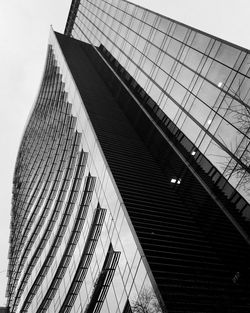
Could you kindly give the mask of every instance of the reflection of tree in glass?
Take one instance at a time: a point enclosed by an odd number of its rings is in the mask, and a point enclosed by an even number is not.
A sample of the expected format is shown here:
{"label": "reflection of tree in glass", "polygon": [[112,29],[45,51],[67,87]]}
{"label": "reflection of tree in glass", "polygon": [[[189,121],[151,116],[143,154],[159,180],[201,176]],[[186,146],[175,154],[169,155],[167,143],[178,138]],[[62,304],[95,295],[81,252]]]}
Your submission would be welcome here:
{"label": "reflection of tree in glass", "polygon": [[249,106],[250,98],[247,99],[248,95],[248,89],[243,95],[242,89],[245,89],[244,80],[239,80],[238,85],[236,88],[231,87],[227,89],[234,97],[238,101],[232,101],[232,98],[226,96],[224,99],[224,103],[226,104],[225,111],[226,109],[225,116],[229,117],[237,128],[239,133],[247,136],[238,141],[236,136],[235,142],[231,143],[231,147],[227,147],[237,158],[241,160],[241,163],[239,163],[234,159],[228,160],[225,163],[224,173],[226,177],[235,176],[239,181],[239,187],[243,187],[247,192],[248,188],[248,184],[250,183],[250,148],[249,141],[248,137],[250,137],[250,108]]}
{"label": "reflection of tree in glass", "polygon": [[135,313],[163,313],[163,312],[156,296],[152,289],[144,287],[140,292],[137,299],[136,300],[132,302],[132,312]]}

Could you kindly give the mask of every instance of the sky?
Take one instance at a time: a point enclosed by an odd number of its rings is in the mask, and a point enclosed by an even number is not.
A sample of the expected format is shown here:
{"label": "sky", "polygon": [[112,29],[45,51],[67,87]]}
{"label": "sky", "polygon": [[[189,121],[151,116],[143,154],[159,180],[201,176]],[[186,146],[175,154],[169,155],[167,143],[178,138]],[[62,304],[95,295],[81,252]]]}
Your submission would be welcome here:
{"label": "sky", "polygon": [[[7,281],[6,277],[11,201],[12,184],[15,161],[27,117],[37,94],[45,61],[50,25],[57,31],[63,33],[70,6],[72,0],[14,0],[10,1],[0,1],[0,100],[0,145],[1,149],[0,158],[0,252],[0,307],[6,304],[5,293]],[[137,0],[131,1],[174,19],[241,46],[250,49],[250,21],[249,17],[250,7],[250,0],[187,0]]]}

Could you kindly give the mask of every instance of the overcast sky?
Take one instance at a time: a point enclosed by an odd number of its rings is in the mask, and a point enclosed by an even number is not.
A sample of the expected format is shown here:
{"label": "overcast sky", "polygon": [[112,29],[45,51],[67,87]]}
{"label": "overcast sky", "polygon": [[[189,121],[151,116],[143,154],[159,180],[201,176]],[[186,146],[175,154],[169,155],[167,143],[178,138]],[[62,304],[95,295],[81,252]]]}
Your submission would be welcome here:
{"label": "overcast sky", "polygon": [[[0,145],[1,149],[0,160],[0,201],[1,205],[0,216],[0,306],[5,305],[5,290],[7,281],[6,276],[11,200],[12,179],[15,161],[21,137],[28,114],[37,93],[44,65],[50,25],[57,31],[63,32],[69,9],[72,0],[17,0],[7,1],[1,0],[0,5],[0,87]],[[137,0],[132,1],[174,19],[244,47],[250,49],[250,20],[249,16],[250,0],[211,0],[207,1],[201,0]]]}

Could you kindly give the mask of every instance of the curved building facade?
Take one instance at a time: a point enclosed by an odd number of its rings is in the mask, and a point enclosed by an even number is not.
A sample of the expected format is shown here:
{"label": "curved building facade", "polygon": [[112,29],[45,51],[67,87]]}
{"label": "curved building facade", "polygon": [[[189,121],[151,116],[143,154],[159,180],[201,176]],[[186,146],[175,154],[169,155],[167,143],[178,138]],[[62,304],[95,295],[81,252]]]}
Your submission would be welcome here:
{"label": "curved building facade", "polygon": [[248,153],[249,131],[239,121],[242,115],[247,116],[249,92],[249,52],[125,1],[115,0],[105,1],[72,1],[64,36],[51,30],[45,68],[38,96],[28,121],[18,153],[14,179],[7,293],[9,312],[161,313],[166,312],[250,312],[250,252],[248,188]]}

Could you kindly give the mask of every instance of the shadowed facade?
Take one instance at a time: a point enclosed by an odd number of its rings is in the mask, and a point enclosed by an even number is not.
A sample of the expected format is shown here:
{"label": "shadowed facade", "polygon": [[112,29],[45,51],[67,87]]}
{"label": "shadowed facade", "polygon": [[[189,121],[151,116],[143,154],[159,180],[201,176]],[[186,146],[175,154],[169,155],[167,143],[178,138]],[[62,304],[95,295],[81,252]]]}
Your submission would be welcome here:
{"label": "shadowed facade", "polygon": [[[103,1],[100,5],[95,1],[73,1],[64,35],[51,31],[46,65],[38,97],[26,127],[18,155],[14,181],[9,274],[7,293],[10,312],[120,312],[139,312],[138,308],[143,306],[147,312],[249,312],[249,205],[243,197],[244,189],[238,180],[234,187],[226,178],[209,152],[215,141],[219,155],[225,152],[244,169],[244,160],[229,150],[221,136],[225,130],[223,123],[234,126],[231,117],[221,111],[224,104],[218,98],[229,97],[245,106],[228,88],[223,87],[210,75],[221,75],[233,84],[233,74],[243,76],[245,90],[248,80],[248,71],[243,65],[248,56],[248,52],[148,11],[123,1]],[[196,69],[192,69],[199,53],[201,57]],[[172,62],[168,72],[164,57]],[[136,55],[143,46],[142,54],[136,62]],[[182,94],[181,88],[186,89],[182,100],[176,98]],[[204,37],[203,41],[195,41],[197,34]],[[217,99],[211,106],[212,99],[218,92]],[[194,76],[187,85],[190,72]],[[197,126],[189,128],[189,120]],[[173,104],[178,108],[175,118]],[[205,38],[208,38],[205,53]],[[157,97],[156,88],[161,92]]]}

